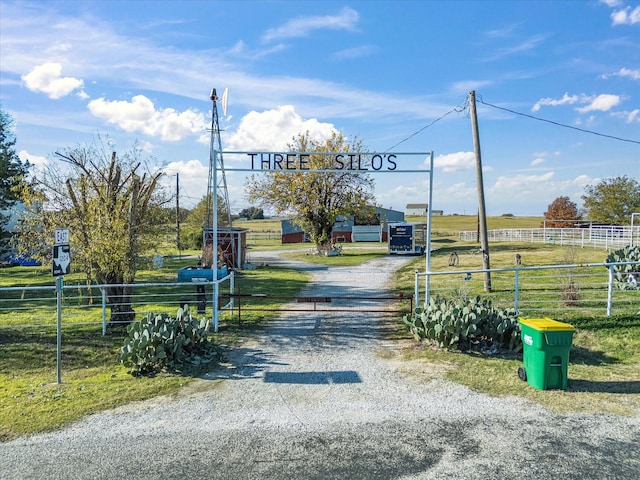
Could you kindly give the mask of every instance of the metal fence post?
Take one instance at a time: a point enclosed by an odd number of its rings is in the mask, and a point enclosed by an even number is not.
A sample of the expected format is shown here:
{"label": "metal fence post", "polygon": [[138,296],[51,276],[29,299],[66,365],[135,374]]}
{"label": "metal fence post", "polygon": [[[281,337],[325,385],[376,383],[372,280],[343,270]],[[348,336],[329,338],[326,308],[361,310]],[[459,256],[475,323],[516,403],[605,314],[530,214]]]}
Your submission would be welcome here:
{"label": "metal fence post", "polygon": [[419,300],[419,282],[418,269],[414,269],[414,296],[416,303],[416,308],[417,308]]}
{"label": "metal fence post", "polygon": [[607,302],[606,313],[607,317],[611,316],[612,310],[613,283],[614,275],[613,271],[614,265],[608,265],[608,285]]}
{"label": "metal fence post", "polygon": [[104,337],[106,334],[106,290],[103,286],[99,289],[101,290],[102,312],[102,333]]}
{"label": "metal fence post", "polygon": [[61,385],[61,357],[62,335],[61,329],[62,315],[62,293],[64,278],[63,276],[56,276],[56,291],[57,313],[57,351],[56,355],[57,373],[57,383]]}
{"label": "metal fence post", "polygon": [[515,291],[514,296],[515,296],[514,301],[514,307],[516,311],[518,311],[519,305],[519,269],[515,268],[515,283],[514,287]]}

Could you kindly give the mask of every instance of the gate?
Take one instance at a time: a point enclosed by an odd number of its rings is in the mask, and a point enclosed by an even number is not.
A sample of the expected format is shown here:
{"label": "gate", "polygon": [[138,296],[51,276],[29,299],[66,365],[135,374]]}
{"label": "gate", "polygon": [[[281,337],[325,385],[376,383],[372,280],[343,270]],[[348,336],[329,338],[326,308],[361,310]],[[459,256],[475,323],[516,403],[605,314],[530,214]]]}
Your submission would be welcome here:
{"label": "gate", "polygon": [[[406,295],[399,293],[394,295],[362,296],[283,296],[260,294],[220,294],[220,302],[233,305],[227,312],[238,315],[238,323],[242,322],[242,312],[297,312],[304,313],[308,312],[341,313],[361,313],[408,314],[413,312],[413,295]],[[282,305],[278,307],[273,307],[274,302]]]}
{"label": "gate", "polygon": [[[224,180],[224,171],[258,173],[305,173],[310,174],[335,173],[350,171],[378,174],[390,173],[421,174],[429,173],[428,202],[428,222],[426,249],[426,271],[430,271],[431,249],[431,228],[434,156],[433,151],[423,152],[382,153],[370,152],[273,152],[223,151],[221,145],[216,146],[212,140],[210,163],[213,190],[212,205],[213,220],[212,224],[213,238],[218,239],[218,211],[217,206],[218,190],[218,172],[220,168]],[[215,331],[218,331],[218,324],[222,294],[219,289],[219,280],[213,279],[213,311],[212,318]],[[332,297],[332,301],[297,302],[297,297],[288,304],[313,304],[313,311],[318,311],[320,304],[334,311],[339,311],[334,304],[338,302],[338,297]],[[241,162],[244,157],[246,167],[222,167],[222,154],[231,156]],[[327,157],[330,168],[312,168],[309,159],[315,155]],[[374,303],[391,300],[382,296],[367,300],[361,297],[350,299],[358,303],[367,301]],[[415,166],[428,162],[429,168],[406,168],[406,160],[413,160]],[[212,248],[212,265],[218,265],[217,248]],[[345,305],[346,299],[340,299],[339,306]],[[241,300],[248,297],[231,298],[232,301]],[[345,311],[354,311],[345,307]]]}

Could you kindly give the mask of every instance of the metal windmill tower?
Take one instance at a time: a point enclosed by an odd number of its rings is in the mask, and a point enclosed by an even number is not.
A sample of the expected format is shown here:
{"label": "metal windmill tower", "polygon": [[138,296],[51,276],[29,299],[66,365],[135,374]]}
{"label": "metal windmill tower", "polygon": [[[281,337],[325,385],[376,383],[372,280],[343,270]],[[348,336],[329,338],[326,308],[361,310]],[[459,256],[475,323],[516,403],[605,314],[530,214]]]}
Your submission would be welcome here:
{"label": "metal windmill tower", "polygon": [[214,87],[209,95],[212,102],[212,117],[211,126],[210,149],[209,167],[207,193],[207,205],[205,221],[205,228],[214,226],[214,219],[217,215],[218,207],[218,196],[220,196],[224,204],[223,207],[226,212],[226,224],[221,222],[216,218],[217,222],[221,226],[232,227],[230,204],[229,199],[223,159],[219,124],[217,106],[218,101],[222,103],[223,114],[226,114],[227,91],[226,87],[220,100]]}

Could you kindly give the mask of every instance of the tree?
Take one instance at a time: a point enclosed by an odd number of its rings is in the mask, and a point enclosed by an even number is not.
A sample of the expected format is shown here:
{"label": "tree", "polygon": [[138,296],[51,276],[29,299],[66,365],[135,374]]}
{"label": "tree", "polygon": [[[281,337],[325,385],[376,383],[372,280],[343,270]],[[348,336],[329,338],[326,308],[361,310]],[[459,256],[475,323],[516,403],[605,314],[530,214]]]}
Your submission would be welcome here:
{"label": "tree", "polygon": [[[373,179],[363,171],[346,170],[342,171],[321,172],[299,171],[292,172],[267,172],[247,178],[246,189],[249,202],[274,208],[279,214],[283,213],[292,214],[292,221],[309,234],[320,253],[330,248],[333,226],[338,216],[356,215],[366,209],[368,204],[373,201]],[[308,132],[297,136],[289,149],[302,152],[363,152],[362,141],[354,139],[349,142],[341,133],[335,133],[326,141],[318,141],[311,138]],[[329,155],[310,155],[308,168],[311,170],[334,168]]]}
{"label": "tree", "polygon": [[14,206],[20,195],[20,187],[26,185],[26,177],[29,166],[27,161],[24,165],[20,160],[14,149],[16,139],[12,129],[13,127],[13,121],[10,115],[2,110],[0,106],[0,248],[4,244],[9,233],[4,230],[10,216],[1,213],[6,210]]}
{"label": "tree", "polygon": [[[212,211],[211,199],[211,195],[205,195],[189,213],[184,226],[184,244],[189,248],[203,248],[203,228],[212,228],[212,220],[209,213]],[[217,209],[218,211],[218,226],[226,225],[228,218],[226,205],[222,196],[218,195]]]}
{"label": "tree", "polygon": [[251,220],[264,219],[264,210],[260,208],[254,207],[250,207],[240,211],[238,215],[241,218],[245,218]]}
{"label": "tree", "polygon": [[[36,179],[37,192],[24,199],[28,208],[20,223],[20,245],[23,250],[38,251],[40,259],[49,260],[54,228],[68,227],[70,231],[70,243],[74,268],[85,272],[88,285],[94,280],[100,284],[106,284],[107,301],[111,311],[110,322],[128,322],[133,320],[135,313],[131,305],[131,287],[125,285],[134,282],[141,254],[153,245],[153,235],[161,209],[154,207],[165,203],[157,187],[162,171],[150,172],[141,157],[141,149],[135,148],[119,157],[114,152],[110,155],[95,146],[81,146],[56,155],[69,167],[69,172],[59,165],[51,165],[44,173],[41,179]],[[38,200],[46,201],[44,208]]]}
{"label": "tree", "polygon": [[573,227],[576,220],[580,220],[580,216],[577,205],[566,196],[557,197],[548,207],[548,211],[544,212],[545,222],[546,226],[552,228],[568,228]]}
{"label": "tree", "polygon": [[587,212],[590,219],[596,221],[609,224],[624,225],[630,223],[632,213],[640,212],[640,183],[636,180],[625,175],[603,180],[595,186],[589,185],[585,188],[585,194],[581,197],[583,201],[584,207]]}

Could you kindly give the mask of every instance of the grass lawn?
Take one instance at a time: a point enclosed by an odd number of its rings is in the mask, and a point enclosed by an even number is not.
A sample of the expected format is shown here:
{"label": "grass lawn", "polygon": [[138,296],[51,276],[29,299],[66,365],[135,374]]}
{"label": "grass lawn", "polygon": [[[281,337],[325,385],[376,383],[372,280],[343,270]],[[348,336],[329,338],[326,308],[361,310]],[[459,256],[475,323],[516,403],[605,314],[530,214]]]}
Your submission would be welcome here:
{"label": "grass lawn", "polygon": [[[0,442],[23,435],[60,428],[85,415],[136,400],[167,394],[175,394],[192,382],[190,377],[166,373],[151,378],[133,377],[115,359],[125,335],[122,331],[111,331],[104,337],[92,327],[68,325],[63,332],[62,385],[55,384],[55,330],[48,327],[33,328],[7,327],[1,316],[16,314],[0,310]],[[640,316],[610,318],[575,318],[571,320],[577,329],[569,365],[569,387],[567,391],[537,391],[518,379],[517,368],[522,365],[521,354],[508,353],[492,356],[437,350],[426,344],[414,342],[399,320],[388,328],[389,341],[397,341],[398,349],[384,354],[400,360],[402,371],[428,381],[439,376],[494,396],[517,396],[526,398],[559,412],[604,412],[631,414],[640,410]],[[605,250],[580,249],[577,253],[562,247],[546,245],[498,244],[492,247],[492,267],[512,266],[514,251],[522,252],[524,265],[602,262],[606,256]],[[437,272],[449,269],[447,262],[450,252],[457,251],[465,263],[464,268],[481,268],[481,257],[468,254],[476,245],[457,242],[456,230],[474,230],[476,216],[434,217],[434,229],[442,233],[433,245],[438,248],[432,256],[432,269]],[[239,291],[295,296],[309,279],[303,273],[271,267],[262,267],[255,270],[244,270],[238,279]],[[331,265],[355,265],[387,254],[382,244],[363,245],[361,249],[346,245],[340,257],[323,257],[308,255],[311,245],[284,246],[277,240],[264,245],[249,245],[249,262],[252,249],[291,249],[291,258]],[[249,336],[278,312],[246,312],[242,313],[242,324],[235,318],[222,318],[216,342],[233,346],[241,337]],[[48,265],[40,269],[16,268],[0,270],[0,286],[29,285],[53,285]],[[137,282],[176,281],[176,269],[194,261],[166,259],[163,269],[140,271]],[[425,257],[416,257],[398,272],[390,289],[413,292],[414,269],[424,270]],[[541,218],[500,217],[494,221],[489,218],[489,228],[538,228]],[[74,274],[67,280],[82,282],[82,275]]]}
{"label": "grass lawn", "polygon": [[[115,361],[126,335],[125,331],[117,329],[109,330],[107,336],[102,336],[98,327],[72,324],[63,326],[62,371],[62,384],[56,384],[56,329],[49,326],[32,328],[8,326],[2,317],[20,315],[13,312],[0,311],[0,441],[6,441],[18,436],[61,428],[83,416],[130,402],[167,394],[175,394],[191,382],[192,377],[169,373],[163,373],[150,378],[131,376],[126,368]],[[274,289],[284,296],[295,296],[307,281],[307,274],[273,267],[245,271],[235,280],[239,290],[257,293],[268,293]],[[276,312],[243,312],[241,326],[236,318],[229,318],[225,313],[221,316],[219,332],[214,335],[216,343],[233,346],[240,337],[250,334],[278,313]],[[48,267],[36,268],[15,268],[0,270],[0,286],[27,285],[51,285],[52,278]],[[163,269],[140,271],[138,282],[175,281],[177,268],[191,261],[186,260],[166,260]],[[272,300],[264,306],[270,309],[277,308],[277,303]]]}

